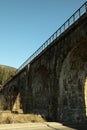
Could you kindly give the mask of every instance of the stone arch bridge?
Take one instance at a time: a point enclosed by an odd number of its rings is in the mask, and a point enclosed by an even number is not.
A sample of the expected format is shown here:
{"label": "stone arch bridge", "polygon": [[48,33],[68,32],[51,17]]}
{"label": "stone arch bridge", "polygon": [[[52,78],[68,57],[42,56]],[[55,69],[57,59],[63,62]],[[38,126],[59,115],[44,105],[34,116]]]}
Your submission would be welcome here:
{"label": "stone arch bridge", "polygon": [[15,110],[17,111],[21,110],[25,113],[34,113],[43,115],[46,119],[48,119],[52,121],[69,122],[76,123],[85,121],[87,117],[87,2],[86,2],[54,33],[29,59],[20,67],[14,76],[9,79],[8,80],[3,86],[3,93],[5,97],[7,104],[7,108],[11,110]]}

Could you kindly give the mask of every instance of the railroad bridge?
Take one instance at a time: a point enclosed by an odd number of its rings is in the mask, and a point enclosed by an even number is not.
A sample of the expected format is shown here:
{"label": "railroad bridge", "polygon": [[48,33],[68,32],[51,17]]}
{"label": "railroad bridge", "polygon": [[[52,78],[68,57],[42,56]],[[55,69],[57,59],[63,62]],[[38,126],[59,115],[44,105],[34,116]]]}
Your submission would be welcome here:
{"label": "railroad bridge", "polygon": [[15,75],[9,79],[8,80],[4,85],[3,88],[3,93],[7,103],[7,108],[11,110],[15,110],[19,111],[20,109],[25,113],[34,113],[43,115],[46,119],[49,119],[53,121],[68,122],[76,123],[85,121],[87,117],[87,2],[86,2],[53,34],[38,50],[23,63],[17,71]]}

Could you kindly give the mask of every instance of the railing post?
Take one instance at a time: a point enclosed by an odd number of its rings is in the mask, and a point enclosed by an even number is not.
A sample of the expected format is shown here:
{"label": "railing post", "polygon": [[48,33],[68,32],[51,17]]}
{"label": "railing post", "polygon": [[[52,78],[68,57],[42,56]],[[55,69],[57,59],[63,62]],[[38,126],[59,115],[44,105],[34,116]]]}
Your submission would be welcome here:
{"label": "railing post", "polygon": [[57,30],[56,32],[56,39],[57,37]]}
{"label": "railing post", "polygon": [[79,19],[80,17],[80,9],[78,10],[79,12]]}
{"label": "railing post", "polygon": [[68,28],[70,25],[70,19],[68,19]]}
{"label": "railing post", "polygon": [[75,14],[73,14],[73,24],[75,21]]}
{"label": "railing post", "polygon": [[63,26],[64,26],[64,32],[65,30],[65,22]]}
{"label": "railing post", "polygon": [[87,1],[85,4],[86,14],[87,12]]}
{"label": "railing post", "polygon": [[61,26],[59,29],[59,36],[61,33]]}

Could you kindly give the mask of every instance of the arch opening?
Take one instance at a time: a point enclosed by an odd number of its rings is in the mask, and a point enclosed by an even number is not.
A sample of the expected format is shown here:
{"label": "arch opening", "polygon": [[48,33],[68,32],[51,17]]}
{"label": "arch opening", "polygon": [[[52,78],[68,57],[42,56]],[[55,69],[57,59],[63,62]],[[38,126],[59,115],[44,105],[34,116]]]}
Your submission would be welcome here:
{"label": "arch opening", "polygon": [[[77,122],[81,122],[86,119],[87,113],[87,81],[87,44],[84,40],[84,42],[79,44],[79,46],[77,46],[70,51],[63,63],[61,72],[60,77],[60,82],[59,80],[60,88],[60,102],[61,100],[60,107],[60,116],[61,120],[66,119],[66,121]],[[68,118],[67,116],[68,114]]]}

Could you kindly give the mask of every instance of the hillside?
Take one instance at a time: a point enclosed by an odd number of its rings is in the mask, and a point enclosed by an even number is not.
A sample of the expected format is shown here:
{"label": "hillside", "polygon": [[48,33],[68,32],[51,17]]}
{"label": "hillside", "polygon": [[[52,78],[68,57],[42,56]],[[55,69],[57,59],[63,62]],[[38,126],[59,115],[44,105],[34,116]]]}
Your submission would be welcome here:
{"label": "hillside", "polygon": [[3,84],[10,76],[15,74],[16,68],[10,67],[11,66],[0,65],[0,84]]}

